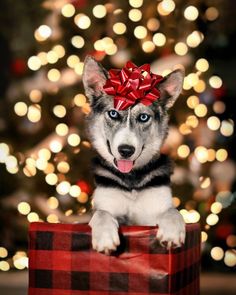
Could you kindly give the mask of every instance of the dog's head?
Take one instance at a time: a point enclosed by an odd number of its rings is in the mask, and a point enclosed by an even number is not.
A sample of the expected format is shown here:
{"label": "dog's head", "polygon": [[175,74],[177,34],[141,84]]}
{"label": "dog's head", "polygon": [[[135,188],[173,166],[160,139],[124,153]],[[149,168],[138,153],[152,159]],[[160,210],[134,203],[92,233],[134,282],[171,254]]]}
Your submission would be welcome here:
{"label": "dog's head", "polygon": [[134,169],[141,167],[148,163],[152,158],[160,153],[160,149],[168,132],[168,109],[173,106],[182,89],[184,75],[181,70],[174,71],[164,78],[157,86],[160,93],[160,98],[152,105],[146,106],[141,103],[136,104],[123,111],[117,111],[114,107],[114,101],[112,96],[106,94],[103,88],[106,81],[109,77],[108,72],[96,61],[91,57],[87,57],[84,64],[83,82],[86,94],[89,99],[91,108],[91,112],[88,117],[88,124],[89,132],[93,146],[103,158],[121,172],[127,173]]}

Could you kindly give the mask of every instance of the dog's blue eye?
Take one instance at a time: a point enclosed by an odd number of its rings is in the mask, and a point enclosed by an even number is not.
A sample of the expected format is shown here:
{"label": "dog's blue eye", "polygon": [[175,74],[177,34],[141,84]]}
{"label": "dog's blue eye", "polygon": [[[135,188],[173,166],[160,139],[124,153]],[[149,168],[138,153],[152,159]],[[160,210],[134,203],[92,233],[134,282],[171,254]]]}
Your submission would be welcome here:
{"label": "dog's blue eye", "polygon": [[139,122],[143,123],[147,122],[150,118],[150,115],[149,115],[145,113],[141,114],[140,114],[137,119],[138,119]]}
{"label": "dog's blue eye", "polygon": [[114,110],[112,110],[108,112],[109,117],[112,119],[119,119],[120,116],[118,112]]}

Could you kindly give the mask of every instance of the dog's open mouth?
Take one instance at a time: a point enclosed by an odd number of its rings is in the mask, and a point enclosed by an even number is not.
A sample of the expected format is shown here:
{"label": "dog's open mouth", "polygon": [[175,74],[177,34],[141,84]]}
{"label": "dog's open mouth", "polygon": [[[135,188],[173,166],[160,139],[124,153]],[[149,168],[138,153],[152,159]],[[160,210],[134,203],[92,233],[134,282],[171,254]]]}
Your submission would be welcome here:
{"label": "dog's open mouth", "polygon": [[132,169],[134,165],[134,161],[128,160],[116,160],[115,158],[114,162],[119,171],[123,173],[129,173]]}

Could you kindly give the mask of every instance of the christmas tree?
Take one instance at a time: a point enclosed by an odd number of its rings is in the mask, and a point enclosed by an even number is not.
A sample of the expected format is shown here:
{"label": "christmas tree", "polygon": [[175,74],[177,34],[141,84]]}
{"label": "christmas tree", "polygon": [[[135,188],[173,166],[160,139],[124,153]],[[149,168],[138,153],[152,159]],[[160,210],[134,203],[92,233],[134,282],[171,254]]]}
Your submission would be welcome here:
{"label": "christmas tree", "polygon": [[[24,269],[27,265],[27,228],[29,222],[37,221],[58,222],[70,222],[88,219],[86,214],[90,210],[93,187],[92,173],[90,163],[93,153],[86,131],[84,120],[90,109],[83,90],[81,79],[84,58],[89,54],[95,57],[106,69],[123,67],[129,59],[138,65],[149,63],[153,72],[165,76],[175,68],[185,68],[185,77],[182,94],[171,113],[170,131],[163,150],[175,160],[176,165],[173,177],[173,202],[180,211],[186,222],[200,222],[202,226],[202,236],[204,260],[208,267],[227,271],[236,266],[236,236],[234,183],[235,179],[235,164],[233,160],[233,139],[234,125],[232,111],[226,101],[227,90],[221,77],[214,70],[214,53],[220,52],[220,48],[226,46],[222,40],[224,29],[220,20],[225,7],[217,1],[151,0],[108,1],[64,0],[31,1],[30,8],[26,0],[16,3],[9,0],[1,1],[4,9],[0,9],[2,16],[0,39],[2,60],[0,89],[1,93],[0,146],[1,197],[0,204],[1,237],[0,250],[0,270],[6,271],[11,268]],[[14,27],[8,24],[14,15]]]}

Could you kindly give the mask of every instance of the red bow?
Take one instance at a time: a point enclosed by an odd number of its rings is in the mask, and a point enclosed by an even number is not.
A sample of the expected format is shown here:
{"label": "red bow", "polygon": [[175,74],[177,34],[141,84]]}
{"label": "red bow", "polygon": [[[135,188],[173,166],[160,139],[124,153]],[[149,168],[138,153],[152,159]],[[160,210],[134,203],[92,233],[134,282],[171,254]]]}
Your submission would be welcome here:
{"label": "red bow", "polygon": [[160,97],[160,93],[156,86],[163,78],[162,76],[151,73],[149,64],[145,64],[139,67],[138,67],[130,61],[128,61],[125,67],[120,70],[112,69],[109,71],[110,77],[106,82],[103,88],[108,95],[114,96],[114,108],[118,110],[124,110],[133,105],[139,102],[147,106],[152,104],[156,100]]}

